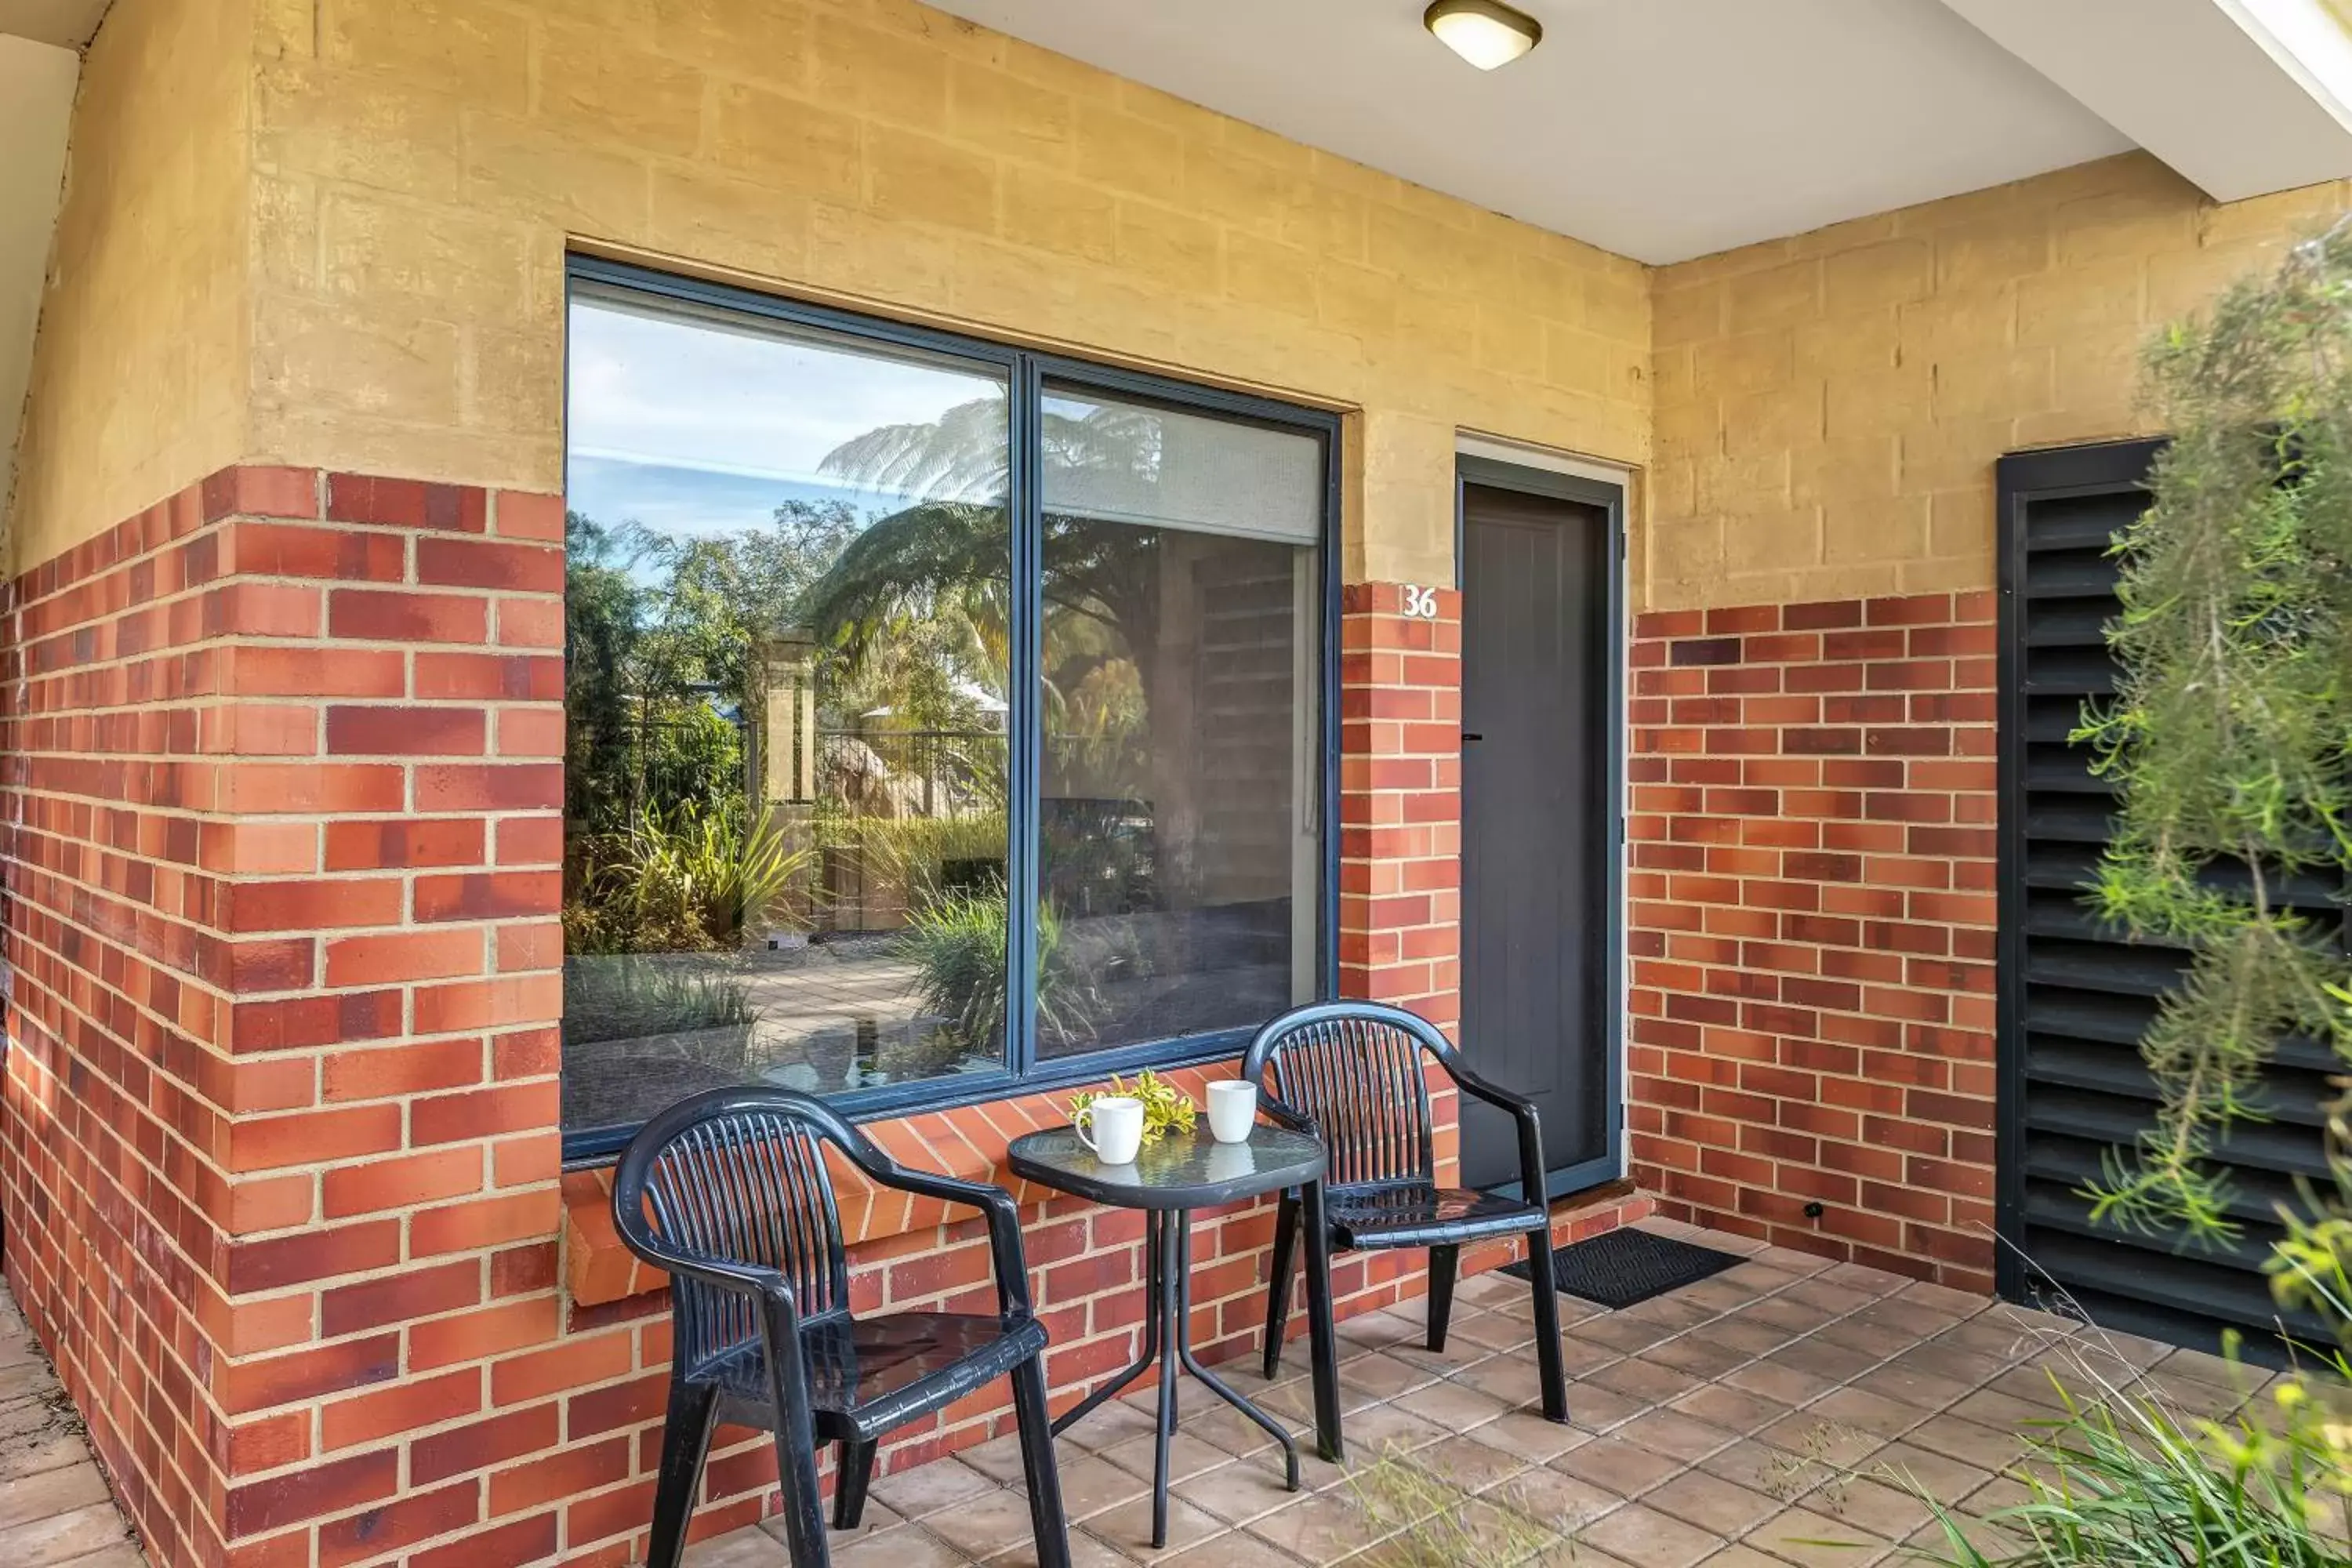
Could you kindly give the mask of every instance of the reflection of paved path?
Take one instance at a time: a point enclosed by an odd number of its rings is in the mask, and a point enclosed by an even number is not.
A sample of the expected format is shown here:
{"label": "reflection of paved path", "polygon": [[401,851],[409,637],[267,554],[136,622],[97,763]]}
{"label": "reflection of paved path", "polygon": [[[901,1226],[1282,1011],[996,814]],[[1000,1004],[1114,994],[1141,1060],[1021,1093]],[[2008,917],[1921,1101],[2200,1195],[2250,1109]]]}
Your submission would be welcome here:
{"label": "reflection of paved path", "polygon": [[798,1037],[829,1025],[847,1026],[863,1018],[910,1021],[915,1016],[915,966],[903,961],[875,954],[841,959],[814,949],[792,967],[767,970],[756,961],[744,978],[745,988],[761,1015],[761,1036]]}
{"label": "reflection of paved path", "polygon": [[917,994],[918,969],[877,943],[820,945],[793,954],[751,953],[739,978],[759,1015],[751,1053],[761,1072],[784,1086],[818,1093],[843,1089],[884,1078],[928,1077],[950,1066],[957,1053],[921,1008]]}

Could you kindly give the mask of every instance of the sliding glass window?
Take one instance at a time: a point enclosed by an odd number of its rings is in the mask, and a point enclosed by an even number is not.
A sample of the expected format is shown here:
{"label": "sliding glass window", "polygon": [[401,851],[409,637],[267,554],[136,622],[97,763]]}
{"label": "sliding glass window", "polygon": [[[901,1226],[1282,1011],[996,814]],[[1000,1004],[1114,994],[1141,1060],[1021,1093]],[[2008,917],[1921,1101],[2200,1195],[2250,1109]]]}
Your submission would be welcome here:
{"label": "sliding glass window", "polygon": [[568,427],[564,1122],[574,1153],[602,1152],[668,1102],[722,1083],[774,1082],[879,1110],[1215,1055],[1268,1016],[1324,991],[1328,973],[1328,557],[1333,427],[1327,416],[582,261],[571,301]]}

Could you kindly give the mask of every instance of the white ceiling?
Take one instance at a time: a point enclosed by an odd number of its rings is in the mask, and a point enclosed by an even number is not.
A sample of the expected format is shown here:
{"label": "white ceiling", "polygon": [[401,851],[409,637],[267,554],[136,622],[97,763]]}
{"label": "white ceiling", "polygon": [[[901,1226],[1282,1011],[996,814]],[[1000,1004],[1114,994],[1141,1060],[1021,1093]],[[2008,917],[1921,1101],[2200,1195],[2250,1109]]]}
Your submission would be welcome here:
{"label": "white ceiling", "polygon": [[45,43],[79,49],[89,43],[111,0],[0,0],[0,34],[19,36]]}
{"label": "white ceiling", "polygon": [[2128,148],[2132,142],[1937,0],[1514,0],[1544,24],[1546,38],[1531,55],[1488,75],[1460,62],[1422,28],[1424,0],[929,0],[946,10],[1441,191],[1652,263],[1677,260],[2091,160]]}

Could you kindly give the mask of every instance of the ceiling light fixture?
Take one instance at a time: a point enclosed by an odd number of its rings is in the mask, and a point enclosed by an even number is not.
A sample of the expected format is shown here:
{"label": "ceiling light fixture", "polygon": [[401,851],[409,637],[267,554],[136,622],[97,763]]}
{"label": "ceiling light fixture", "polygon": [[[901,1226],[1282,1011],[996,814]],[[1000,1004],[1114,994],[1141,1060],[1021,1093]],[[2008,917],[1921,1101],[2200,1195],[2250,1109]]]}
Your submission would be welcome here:
{"label": "ceiling light fixture", "polygon": [[1529,52],[1542,38],[1542,27],[1535,19],[1496,0],[1434,0],[1424,14],[1424,26],[1437,39],[1470,64],[1482,70],[1493,70]]}

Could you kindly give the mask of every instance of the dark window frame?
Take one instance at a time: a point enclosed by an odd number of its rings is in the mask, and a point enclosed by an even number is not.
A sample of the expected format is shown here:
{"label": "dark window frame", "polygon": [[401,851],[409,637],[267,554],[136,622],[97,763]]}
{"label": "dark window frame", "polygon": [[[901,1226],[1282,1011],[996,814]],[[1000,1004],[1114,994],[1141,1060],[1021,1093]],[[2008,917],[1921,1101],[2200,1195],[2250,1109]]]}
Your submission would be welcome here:
{"label": "dark window frame", "polygon": [[[849,341],[953,356],[1004,374],[1009,395],[1012,626],[1007,724],[1011,926],[1004,1065],[1002,1071],[963,1073],[828,1096],[826,1100],[853,1121],[864,1121],[1061,1089],[1140,1068],[1192,1066],[1237,1056],[1254,1031],[1244,1028],[1186,1035],[1050,1059],[1039,1058],[1034,1019],[1035,904],[1038,892],[1043,721],[1036,693],[1040,666],[1043,518],[1039,413],[1046,384],[1133,398],[1313,437],[1320,443],[1324,466],[1318,616],[1318,867],[1316,1000],[1338,995],[1339,798],[1340,730],[1339,637],[1341,420],[1336,413],[574,253],[567,258],[567,300],[582,284],[835,333]],[[608,1164],[635,1133],[634,1126],[563,1131],[566,1166]]]}

